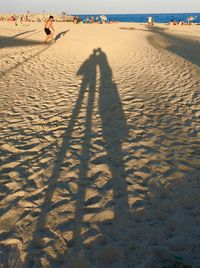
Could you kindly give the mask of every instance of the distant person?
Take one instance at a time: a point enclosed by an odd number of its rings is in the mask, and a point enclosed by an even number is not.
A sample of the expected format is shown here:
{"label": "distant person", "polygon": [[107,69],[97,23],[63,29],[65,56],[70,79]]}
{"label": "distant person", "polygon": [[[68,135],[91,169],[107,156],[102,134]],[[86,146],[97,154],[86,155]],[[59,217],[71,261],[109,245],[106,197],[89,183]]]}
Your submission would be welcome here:
{"label": "distant person", "polygon": [[76,24],[77,24],[78,20],[77,16],[76,16],[74,17],[73,18],[73,23]]}
{"label": "distant person", "polygon": [[93,23],[94,23],[94,17],[92,15],[90,22]]}
{"label": "distant person", "polygon": [[95,20],[97,24],[99,21],[99,17],[97,15]]}
{"label": "distant person", "polygon": [[14,15],[13,20],[14,18],[15,26],[18,26],[18,17]]}
{"label": "distant person", "polygon": [[47,43],[50,39],[50,41],[53,40],[53,33],[51,31],[52,28],[53,32],[55,32],[53,25],[54,17],[52,16],[50,16],[48,20],[45,22],[45,26],[44,30],[47,36],[46,35],[45,43]]}
{"label": "distant person", "polygon": [[175,20],[171,20],[170,25],[177,25],[178,24]]}
{"label": "distant person", "polygon": [[152,17],[148,17],[148,26],[153,26],[153,18]]}

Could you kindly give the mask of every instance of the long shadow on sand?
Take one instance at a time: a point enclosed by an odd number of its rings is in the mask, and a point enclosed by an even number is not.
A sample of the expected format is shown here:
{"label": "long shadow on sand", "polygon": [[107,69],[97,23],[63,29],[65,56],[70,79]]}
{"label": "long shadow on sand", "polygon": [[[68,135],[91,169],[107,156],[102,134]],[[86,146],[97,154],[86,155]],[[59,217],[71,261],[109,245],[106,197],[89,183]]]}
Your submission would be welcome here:
{"label": "long shadow on sand", "polygon": [[[27,256],[23,267],[31,267],[32,264],[42,268],[40,256],[33,258],[31,251],[34,248],[42,241],[42,232],[45,232],[46,220],[52,208],[52,198],[57,187],[62,168],[67,152],[70,148],[70,144],[75,126],[83,105],[84,98],[87,98],[87,104],[85,108],[85,113],[84,134],[81,143],[81,152],[78,176],[78,188],[76,193],[71,196],[72,201],[75,202],[75,214],[73,219],[65,223],[63,227],[72,231],[72,239],[68,241],[72,248],[67,250],[64,254],[58,253],[59,259],[63,262],[67,257],[68,261],[76,261],[83,254],[84,262],[89,258],[92,262],[94,261],[90,251],[85,251],[84,240],[92,236],[95,231],[93,227],[83,219],[89,213],[98,214],[107,211],[108,217],[102,221],[97,219],[94,223],[98,226],[100,241],[115,240],[117,244],[125,248],[123,240],[124,236],[120,229],[125,227],[127,223],[128,207],[128,202],[127,185],[125,179],[125,170],[123,162],[122,142],[128,137],[128,128],[120,99],[116,85],[112,80],[112,71],[110,67],[105,53],[100,48],[93,51],[93,53],[81,66],[77,74],[83,76],[78,98],[65,133],[62,138],[62,143],[58,152],[51,176],[49,180],[44,200],[33,237],[27,251]],[[103,164],[107,165],[110,171],[110,177],[105,186],[101,194],[89,200],[85,200],[87,190],[92,188],[95,189],[95,179],[88,176],[90,170],[91,158],[91,139],[94,134],[92,130],[93,123],[92,119],[94,111],[96,97],[98,100],[98,108],[102,126],[102,137],[104,141],[104,148],[106,154],[103,160]],[[89,206],[99,202],[105,193],[113,190],[113,197],[111,201],[105,204],[105,207],[90,208]],[[100,85],[98,90],[96,90],[97,84],[97,68],[99,68],[100,74]],[[82,236],[82,228],[89,227],[86,235]],[[71,250],[68,258],[68,250]],[[74,255],[73,260],[70,257]]]}
{"label": "long shadow on sand", "polygon": [[41,45],[42,43],[41,41],[29,40],[21,39],[13,37],[0,36],[0,48],[16,47],[31,46]]}
{"label": "long shadow on sand", "polygon": [[9,39],[16,38],[23,35],[32,33],[36,31],[37,30],[30,30],[22,32],[10,37],[8,37]]}
{"label": "long shadow on sand", "polygon": [[[148,37],[148,39],[149,43],[153,46],[158,49],[162,49],[163,48],[179,56],[196,65],[200,67],[200,44],[199,40],[192,38],[189,37],[191,36],[186,36],[182,35],[180,36],[171,34],[167,32],[164,28],[156,27],[152,27],[148,30],[154,34]],[[162,43],[164,42],[164,48],[162,44]]]}
{"label": "long shadow on sand", "polygon": [[[154,26],[152,27],[148,27],[148,30],[145,30],[139,29],[139,31],[143,31],[152,33],[154,34],[147,37],[147,38],[150,44],[156,48],[157,49],[166,49],[171,52],[177,55],[198,66],[200,66],[200,43],[199,39],[186,35],[185,36],[183,32],[181,35],[170,34],[169,32],[166,32],[166,28],[158,27]],[[121,27],[118,29],[123,30],[134,30],[138,30],[132,27]]]}
{"label": "long shadow on sand", "polygon": [[[43,47],[35,53],[21,62],[15,64],[7,70],[5,71],[1,71],[0,73],[0,77],[2,77],[9,73],[11,71],[21,66],[27,62],[33,59],[41,54],[50,48],[54,43],[54,42],[51,42],[47,44],[44,44],[44,42],[31,40],[19,39],[15,38],[15,36],[13,37],[6,37],[0,36],[0,50],[1,48],[10,47],[16,47],[20,46],[24,47],[31,46],[35,46],[42,45]],[[56,41],[66,34],[66,33],[70,31],[67,30],[57,34],[55,38],[55,41]],[[24,34],[29,32],[24,32],[26,33],[21,33]],[[26,36],[25,38],[29,37],[30,36]],[[32,35],[36,33],[31,34]],[[2,40],[2,44],[1,42]]]}
{"label": "long shadow on sand", "polygon": [[[23,267],[95,268],[164,267],[177,267],[174,257],[178,255],[185,258],[184,263],[198,266],[200,262],[199,253],[200,246],[198,233],[200,192],[199,173],[199,138],[195,136],[187,122],[183,122],[182,115],[173,110],[170,101],[156,98],[156,93],[149,103],[145,103],[145,109],[148,120],[143,120],[143,113],[135,117],[128,128],[116,85],[113,81],[112,72],[105,53],[100,49],[96,49],[80,67],[76,75],[83,76],[78,97],[64,133],[56,144],[56,149],[52,150],[52,143],[37,154],[32,154],[39,164],[38,168],[42,169],[45,173],[50,172],[41,160],[47,152],[56,150],[56,157],[53,162],[51,175],[45,177],[44,184],[32,186],[43,193],[26,197],[16,196],[16,199],[11,199],[1,206],[0,215],[7,214],[11,208],[19,206],[18,202],[22,199],[26,201],[34,201],[34,207],[25,208],[22,217],[23,221],[17,234],[14,229],[0,234],[1,240],[11,237],[18,238],[23,233],[27,255]],[[21,151],[14,155],[14,161],[19,160],[21,166],[14,169],[24,181],[31,175],[29,168],[34,162],[22,162],[23,156]],[[9,197],[10,192],[6,184],[10,179],[9,175],[2,182],[1,198]],[[38,133],[31,133],[32,137],[50,135],[50,133],[38,131]],[[131,115],[138,108],[134,104],[129,107]],[[139,129],[143,134],[138,137],[132,132]],[[10,248],[5,247],[0,254],[5,251],[6,259]],[[40,180],[38,173],[25,187],[32,181]],[[14,141],[14,136],[19,137],[16,128],[12,133]],[[4,168],[5,175],[13,170],[12,165],[9,170]],[[25,217],[32,211],[31,220]],[[26,191],[26,188],[19,187],[20,191]],[[75,154],[71,153],[75,145]],[[77,186],[72,189],[70,183]],[[20,134],[26,138],[25,132]],[[128,132],[132,134],[127,139]],[[128,153],[121,148],[127,148]]]}

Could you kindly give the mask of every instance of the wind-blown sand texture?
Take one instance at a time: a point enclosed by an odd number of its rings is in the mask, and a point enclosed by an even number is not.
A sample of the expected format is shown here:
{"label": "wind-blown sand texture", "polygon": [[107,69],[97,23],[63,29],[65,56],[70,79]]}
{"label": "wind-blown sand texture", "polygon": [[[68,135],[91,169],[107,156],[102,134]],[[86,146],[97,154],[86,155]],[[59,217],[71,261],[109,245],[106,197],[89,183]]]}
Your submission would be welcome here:
{"label": "wind-blown sand texture", "polygon": [[191,26],[174,27],[162,25],[150,28],[140,24],[84,25],[75,25],[68,23],[55,24],[57,42],[47,45],[42,43],[44,35],[41,23],[15,27],[13,23],[0,23],[0,135],[1,139],[0,190],[0,267],[14,267],[116,268],[151,268],[174,267],[176,260],[196,268],[200,267],[200,83],[200,26]]}

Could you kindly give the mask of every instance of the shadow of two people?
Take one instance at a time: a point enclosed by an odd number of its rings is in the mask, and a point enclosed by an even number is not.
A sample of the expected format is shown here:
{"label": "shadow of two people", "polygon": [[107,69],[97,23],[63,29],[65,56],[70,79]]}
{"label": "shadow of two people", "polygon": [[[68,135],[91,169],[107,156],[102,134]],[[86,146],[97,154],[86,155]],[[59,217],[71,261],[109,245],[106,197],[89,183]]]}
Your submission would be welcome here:
{"label": "shadow of two people", "polygon": [[[113,81],[113,74],[106,55],[101,48],[93,49],[93,52],[86,61],[82,64],[77,73],[77,75],[82,75],[82,82],[80,92],[83,95],[88,88],[88,99],[86,111],[85,133],[82,146],[82,153],[84,156],[81,161],[80,166],[80,171],[79,176],[80,180],[87,178],[87,173],[89,169],[91,140],[90,139],[92,132],[92,119],[94,107],[95,94],[99,94],[96,98],[98,101],[97,105],[101,123],[101,133],[104,144],[104,149],[106,152],[106,157],[104,157],[103,161],[108,167],[110,171],[109,187],[113,192],[112,201],[101,210],[110,209],[113,211],[113,220],[107,226],[101,222],[98,223],[102,235],[108,238],[111,234],[109,230],[112,224],[113,238],[118,236],[119,240],[123,237],[119,238],[118,233],[123,217],[123,222],[125,223],[129,213],[127,187],[125,174],[124,159],[125,152],[122,149],[122,144],[128,136],[129,128],[127,124],[120,97],[116,84]],[[81,236],[81,229],[84,215],[80,212],[84,206],[84,201],[86,189],[80,187],[77,196],[75,222],[73,236],[72,240],[77,242],[79,246],[83,243]],[[97,90],[97,72],[99,69],[100,79]],[[104,189],[105,193],[108,189]]]}
{"label": "shadow of two people", "polygon": [[[86,191],[90,188],[95,188],[95,182],[88,177],[88,172],[90,168],[91,156],[91,148],[92,144],[91,137],[96,134],[92,129],[94,110],[96,104],[95,100],[98,99],[97,106],[99,115],[101,122],[101,133],[97,133],[104,142],[103,148],[106,155],[102,161],[107,165],[110,171],[109,180],[105,187],[103,185],[101,190],[103,196],[108,191],[112,190],[113,193],[110,200],[106,203],[104,207],[96,207],[92,213],[96,214],[100,211],[104,212],[107,209],[112,210],[113,216],[108,225],[106,222],[97,222],[100,234],[108,240],[114,237],[122,241],[124,235],[119,231],[121,227],[121,220],[125,223],[128,216],[128,197],[124,163],[124,153],[122,149],[122,144],[128,135],[128,127],[117,88],[116,84],[113,81],[112,69],[109,65],[106,54],[98,47],[80,67],[76,75],[82,75],[82,81],[78,97],[73,110],[66,130],[62,137],[61,145],[56,157],[50,178],[49,178],[43,204],[41,206],[41,210],[32,239],[27,250],[28,253],[26,258],[24,267],[30,263],[33,258],[30,249],[34,246],[41,232],[39,231],[45,229],[48,214],[51,212],[53,195],[57,187],[57,183],[62,171],[62,167],[66,157],[66,154],[70,147],[73,131],[77,122],[80,113],[83,105],[85,110],[84,126],[84,130],[81,142],[81,154],[79,158],[77,189],[76,193],[71,196],[71,201],[74,202],[74,218],[64,223],[66,229],[70,225],[69,230],[72,234],[71,243],[73,252],[85,251],[85,256],[90,254],[84,244],[85,237],[82,236],[81,230],[84,225],[84,215],[87,213],[85,201]],[[66,248],[65,252],[59,256],[58,260],[64,260],[68,254],[69,248]],[[99,71],[100,77],[100,83],[97,84],[97,71]],[[88,236],[91,236],[93,232],[92,226],[88,232]],[[83,104],[84,98],[87,94],[87,99],[86,106]],[[37,265],[40,267],[40,258],[36,258]],[[97,152],[92,153],[98,157]],[[58,227],[59,231],[63,229]],[[84,188],[82,183],[84,181]]]}

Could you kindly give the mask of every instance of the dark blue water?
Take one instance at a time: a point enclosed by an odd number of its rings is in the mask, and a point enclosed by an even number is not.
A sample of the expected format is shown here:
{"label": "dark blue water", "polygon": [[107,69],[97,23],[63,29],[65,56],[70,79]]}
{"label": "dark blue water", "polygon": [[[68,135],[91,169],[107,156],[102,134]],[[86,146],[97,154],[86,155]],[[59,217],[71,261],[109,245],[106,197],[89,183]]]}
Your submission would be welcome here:
{"label": "dark blue water", "polygon": [[[153,17],[155,22],[160,23],[167,23],[172,20],[181,21],[187,21],[187,18],[191,16],[196,17],[194,21],[192,22],[196,23],[200,23],[200,13],[170,13],[168,14],[123,14],[106,14],[107,18],[112,21],[127,22],[135,22],[142,23],[147,22],[147,18],[150,16],[152,16]],[[91,15],[77,15],[83,19],[87,18],[85,17],[90,17],[93,15],[89,14]],[[97,16],[96,14],[93,16]]]}

